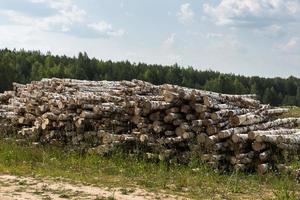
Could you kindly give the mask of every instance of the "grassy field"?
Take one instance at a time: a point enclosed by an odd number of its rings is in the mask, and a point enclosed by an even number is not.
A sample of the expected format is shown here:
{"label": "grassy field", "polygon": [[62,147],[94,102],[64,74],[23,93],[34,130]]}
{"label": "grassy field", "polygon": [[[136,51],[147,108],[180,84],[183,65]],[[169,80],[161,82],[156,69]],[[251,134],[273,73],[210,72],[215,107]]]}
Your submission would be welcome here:
{"label": "grassy field", "polygon": [[[192,162],[187,166],[174,164],[169,166],[164,163],[153,163],[145,161],[133,155],[129,156],[121,153],[117,153],[108,158],[105,158],[94,155],[81,155],[78,153],[56,147],[44,146],[21,145],[12,141],[0,140],[0,173],[6,173],[16,175],[46,177],[62,177],[72,181],[78,181],[98,186],[113,187],[123,188],[124,192],[128,192],[132,190],[136,187],[144,188],[149,191],[156,192],[161,192],[174,195],[174,194],[194,199],[300,199],[300,185],[291,177],[270,173],[264,176],[240,174],[235,173],[229,174],[220,174],[211,170],[196,160]],[[289,116],[300,116],[300,108],[292,110]]]}
{"label": "grassy field", "polygon": [[171,194],[176,194],[195,199],[290,199],[296,199],[300,197],[298,189],[300,185],[290,177],[282,175],[269,174],[261,177],[256,175],[234,174],[221,175],[209,169],[195,161],[188,166],[174,165],[168,166],[163,163],[152,163],[141,160],[134,156],[127,156],[120,154],[116,154],[109,158],[102,158],[98,156],[90,155],[82,155],[58,148],[50,147],[39,147],[27,145],[19,145],[13,142],[2,140],[0,146],[0,172],[17,175],[28,176],[51,177],[64,177],[70,180],[83,182],[99,186],[112,187],[120,187],[129,192],[137,186],[155,192],[163,192]]}

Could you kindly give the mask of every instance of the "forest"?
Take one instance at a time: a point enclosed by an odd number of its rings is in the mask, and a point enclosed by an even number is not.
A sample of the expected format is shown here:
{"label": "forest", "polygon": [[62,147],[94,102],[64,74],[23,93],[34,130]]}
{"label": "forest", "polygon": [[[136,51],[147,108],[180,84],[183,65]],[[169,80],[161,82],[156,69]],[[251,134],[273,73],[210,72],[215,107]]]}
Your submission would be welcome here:
{"label": "forest", "polygon": [[49,52],[45,54],[38,51],[12,50],[3,48],[0,52],[0,92],[10,89],[12,82],[27,83],[34,80],[39,80],[46,77],[69,78],[92,80],[127,80],[138,79],[147,81],[156,84],[168,83],[172,84],[230,94],[242,94],[255,93],[262,102],[271,104],[275,106],[282,105],[295,105],[300,106],[300,79],[292,76],[286,79],[277,77],[275,78],[267,78],[256,76],[250,77],[232,74],[226,74],[210,70],[198,70],[191,67],[183,67],[176,64],[168,66],[140,63],[132,63],[128,61],[113,62],[100,60],[95,58],[91,58],[85,53],[79,53],[77,57],[72,57],[53,55]]}

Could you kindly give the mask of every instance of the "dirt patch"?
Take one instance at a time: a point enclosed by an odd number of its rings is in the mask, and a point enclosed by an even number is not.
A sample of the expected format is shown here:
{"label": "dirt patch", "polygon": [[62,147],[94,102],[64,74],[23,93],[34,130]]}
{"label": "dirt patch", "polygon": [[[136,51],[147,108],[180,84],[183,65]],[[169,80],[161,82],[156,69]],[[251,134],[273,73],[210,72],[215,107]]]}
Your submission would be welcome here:
{"label": "dirt patch", "polygon": [[164,194],[152,193],[139,188],[103,188],[81,184],[82,183],[72,183],[65,180],[59,179],[26,177],[22,177],[9,175],[0,175],[0,199],[3,200],[63,200],[67,199],[86,200],[90,199],[95,200],[148,200],[157,199],[172,200],[176,199],[181,200],[186,199],[186,198]]}

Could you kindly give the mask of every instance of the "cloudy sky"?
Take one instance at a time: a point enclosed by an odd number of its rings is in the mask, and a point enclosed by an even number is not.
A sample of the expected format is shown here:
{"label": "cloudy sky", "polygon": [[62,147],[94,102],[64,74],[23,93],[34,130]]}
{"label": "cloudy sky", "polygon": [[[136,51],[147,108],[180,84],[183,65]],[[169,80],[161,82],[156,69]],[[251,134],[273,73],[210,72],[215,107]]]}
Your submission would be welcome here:
{"label": "cloudy sky", "polygon": [[73,0],[0,0],[0,48],[10,48],[49,51],[55,54],[77,55],[81,51],[86,51],[90,56],[105,60],[128,60],[134,62],[141,62],[161,64],[172,64],[177,63],[183,66],[192,66],[198,69],[209,69],[232,73],[272,77],[277,76],[286,77],[291,75],[300,77],[300,0],[189,0]]}

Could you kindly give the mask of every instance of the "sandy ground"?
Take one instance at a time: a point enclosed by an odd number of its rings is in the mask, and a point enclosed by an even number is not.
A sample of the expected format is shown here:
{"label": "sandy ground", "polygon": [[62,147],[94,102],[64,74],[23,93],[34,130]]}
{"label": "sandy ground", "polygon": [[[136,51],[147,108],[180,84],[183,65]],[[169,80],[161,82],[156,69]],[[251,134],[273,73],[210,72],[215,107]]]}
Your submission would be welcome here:
{"label": "sandy ground", "polygon": [[79,200],[83,199],[88,200],[88,199],[97,200],[147,200],[158,199],[169,200],[178,199],[182,200],[186,198],[173,196],[162,194],[151,193],[141,189],[135,188],[103,188],[76,183],[72,183],[64,180],[56,179],[45,179],[29,177],[21,177],[9,175],[0,175],[0,200],[53,200],[74,199]]}

